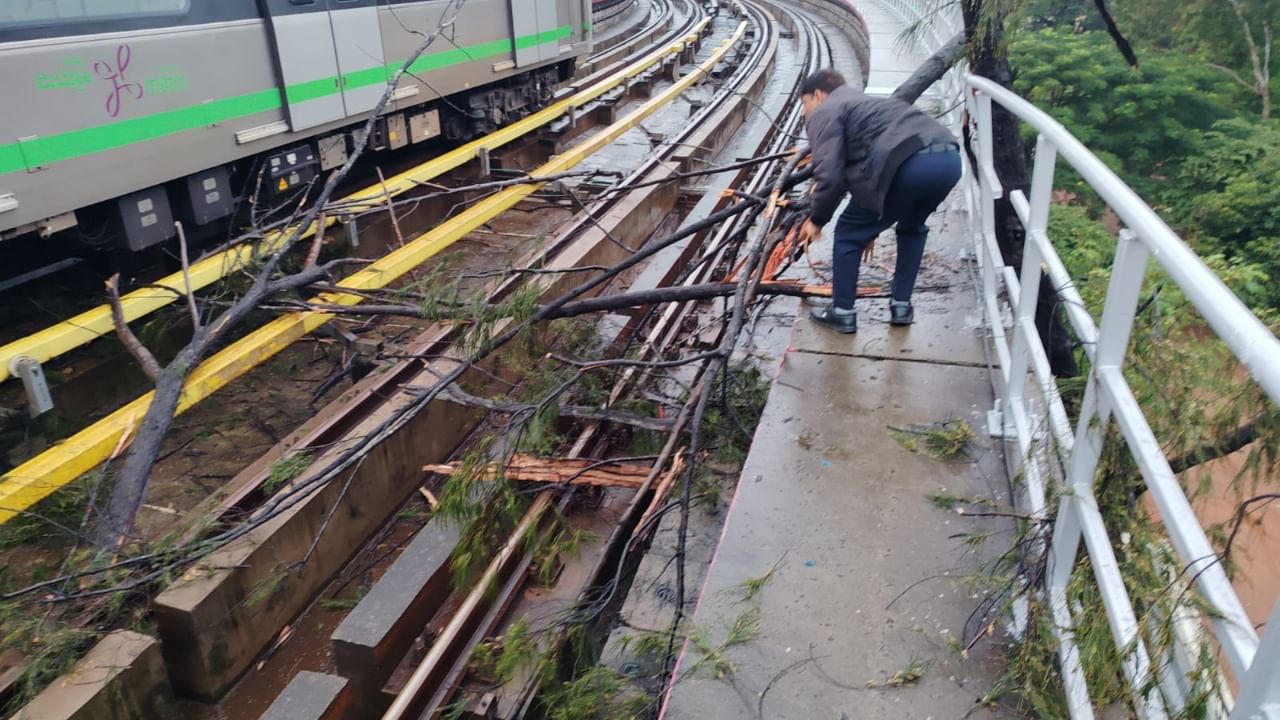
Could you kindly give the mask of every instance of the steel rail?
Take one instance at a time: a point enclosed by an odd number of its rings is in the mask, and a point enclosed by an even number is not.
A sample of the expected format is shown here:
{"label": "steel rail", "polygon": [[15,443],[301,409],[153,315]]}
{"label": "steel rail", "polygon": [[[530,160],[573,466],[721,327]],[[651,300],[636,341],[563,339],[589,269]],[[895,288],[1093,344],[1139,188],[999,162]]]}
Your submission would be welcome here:
{"label": "steel rail", "polygon": [[[155,393],[149,392],[0,478],[0,524],[7,521],[23,510],[106,460],[117,446],[128,439],[145,414]],[[280,317],[210,357],[190,373],[177,409],[180,414],[333,318],[335,313],[305,312]],[[415,240],[338,283],[340,288],[363,291],[383,288],[535,192],[541,185],[516,186],[480,201]],[[701,79],[744,37],[746,24],[742,23],[706,63],[602,132],[533,171],[535,176],[563,173],[624,134]],[[320,296],[319,302],[328,305],[355,305],[364,300],[361,296],[332,293]]]}
{"label": "steel rail", "polygon": [[[671,55],[680,53],[710,25],[710,18],[704,17],[682,34],[616,72],[522,120],[423,163],[409,170],[357,191],[338,201],[344,205],[344,215],[379,207],[387,201],[468,163],[578,110],[639,75]],[[249,266],[254,260],[278,251],[298,227],[291,226],[270,232],[260,241],[243,243],[192,263],[187,279],[182,272],[176,272],[121,297],[121,307],[127,323],[148,315]],[[29,359],[42,364],[114,331],[110,305],[103,304],[35,333],[0,347],[0,383],[14,376],[12,366],[17,359]],[[317,220],[301,231],[298,240],[313,236],[321,227]],[[325,228],[338,224],[341,218],[329,215],[324,221]]]}

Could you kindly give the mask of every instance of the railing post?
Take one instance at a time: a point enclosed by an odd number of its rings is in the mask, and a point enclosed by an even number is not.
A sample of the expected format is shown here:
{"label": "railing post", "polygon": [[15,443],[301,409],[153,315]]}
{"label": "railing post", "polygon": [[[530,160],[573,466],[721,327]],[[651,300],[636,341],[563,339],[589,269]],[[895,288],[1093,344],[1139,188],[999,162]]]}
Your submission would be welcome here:
{"label": "railing post", "polygon": [[1127,230],[1121,230],[1105,305],[1094,364],[1090,371],[1076,432],[1076,441],[1067,472],[1067,487],[1062,496],[1051,552],[1049,578],[1051,591],[1064,590],[1071,574],[1081,537],[1078,507],[1073,504],[1083,497],[1092,502],[1094,478],[1101,455],[1107,425],[1111,416],[1110,401],[1100,392],[1099,369],[1106,367],[1120,367],[1126,354],[1149,254],[1145,246]]}
{"label": "railing post", "polygon": [[[1042,256],[1039,244],[1029,239],[1036,233],[1044,233],[1047,229],[1057,151],[1043,134],[1038,138],[1030,192],[1030,212],[1025,232],[1028,239],[1024,244],[1020,278],[1020,294],[1016,308],[1010,357],[1011,361],[1005,395],[1008,410],[1017,413],[1028,413],[1030,409],[1024,399],[1030,360],[1030,343],[1039,342],[1035,321],[1039,296]],[[1040,506],[1030,508],[1037,514],[1044,511],[1042,496]],[[1023,461],[1035,461],[1025,457]]]}
{"label": "railing post", "polygon": [[[998,381],[993,380],[993,388],[1001,395],[1005,393],[1010,367],[1009,347],[1005,334],[1003,315],[999,306],[999,284],[1005,268],[1005,262],[997,244],[995,222],[995,200],[1004,193],[995,171],[992,144],[992,101],[989,95],[974,91],[965,93],[973,129],[970,135],[971,142],[977,145],[976,167],[971,168],[979,190],[980,231],[977,240],[977,255],[981,262],[982,308],[988,319],[992,342],[1000,375]],[[1008,424],[999,408],[1003,398],[997,397],[994,408],[989,414],[989,431],[997,436],[1006,434]]]}
{"label": "railing post", "polygon": [[[980,189],[981,231],[985,258],[983,278],[985,292],[990,296],[995,296],[997,292],[996,284],[998,269],[1002,263],[1002,258],[992,256],[990,250],[995,244],[995,219],[994,210],[995,194],[990,181],[990,174],[993,163],[991,118],[992,110],[990,97],[979,92],[976,96],[976,122],[978,133],[978,166],[975,170]],[[992,318],[992,322],[998,322],[1000,318]]]}
{"label": "railing post", "polygon": [[1229,720],[1280,720],[1280,603],[1277,604],[1267,624],[1265,632],[1248,671],[1240,685],[1241,689]]}

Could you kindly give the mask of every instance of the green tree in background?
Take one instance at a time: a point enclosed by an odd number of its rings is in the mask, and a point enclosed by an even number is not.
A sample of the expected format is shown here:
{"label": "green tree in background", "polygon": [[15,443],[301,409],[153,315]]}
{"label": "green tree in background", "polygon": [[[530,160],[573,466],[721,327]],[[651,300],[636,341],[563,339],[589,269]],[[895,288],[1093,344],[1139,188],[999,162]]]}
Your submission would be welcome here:
{"label": "green tree in background", "polygon": [[1178,53],[1145,53],[1140,69],[1131,69],[1114,49],[1109,38],[1101,32],[1080,33],[1051,29],[1020,34],[1009,42],[1012,61],[1017,70],[1015,88],[1021,94],[1049,112],[1110,165],[1133,181],[1138,191],[1149,197],[1182,159],[1198,153],[1201,134],[1218,121],[1232,116],[1220,75],[1197,60]]}
{"label": "green tree in background", "polygon": [[[1253,307],[1280,309],[1280,120],[1262,121],[1221,74],[1193,54],[1145,49],[1140,69],[1128,68],[1104,33],[1052,29],[1019,33],[1009,44],[1018,92],[1044,108],[1099,155],[1162,214],[1202,256],[1220,255],[1234,263],[1254,266],[1258,273],[1243,273],[1240,277],[1261,278],[1249,286],[1235,288]],[[1063,170],[1059,182],[1097,212],[1101,209],[1074,174]]]}
{"label": "green tree in background", "polygon": [[1280,2],[1273,0],[1113,0],[1111,6],[1121,26],[1134,42],[1147,47],[1189,53],[1206,66],[1218,72],[1224,82],[1241,91],[1250,99],[1248,111],[1269,119],[1271,112],[1271,96],[1276,85],[1273,77],[1280,63],[1280,53],[1274,50],[1274,34],[1280,23]]}
{"label": "green tree in background", "polygon": [[1269,281],[1258,287],[1243,288],[1247,301],[1280,310],[1280,122],[1251,122],[1240,118],[1217,123],[1213,130],[1203,135],[1198,153],[1183,164],[1172,203],[1175,221],[1198,249],[1221,253],[1230,258],[1257,265],[1266,273]]}
{"label": "green tree in background", "polygon": [[1255,96],[1261,117],[1264,121],[1271,117],[1272,69],[1280,59],[1273,52],[1274,30],[1280,23],[1280,3],[1274,0],[1211,0],[1194,0],[1183,9],[1184,25],[1201,55],[1210,66]]}

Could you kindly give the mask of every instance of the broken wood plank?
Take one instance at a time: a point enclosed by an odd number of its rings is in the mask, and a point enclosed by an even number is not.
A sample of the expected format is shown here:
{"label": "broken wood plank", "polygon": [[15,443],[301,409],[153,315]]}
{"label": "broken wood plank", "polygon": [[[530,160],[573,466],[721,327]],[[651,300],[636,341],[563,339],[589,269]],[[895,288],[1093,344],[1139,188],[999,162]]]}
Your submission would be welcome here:
{"label": "broken wood plank", "polygon": [[[540,458],[524,455],[514,455],[506,466],[505,475],[508,480],[607,487],[640,488],[652,470],[651,466],[603,461],[561,458]],[[458,471],[459,463],[423,466],[424,472],[452,475]],[[489,464],[484,474],[488,477],[494,477],[498,470],[498,463]]]}
{"label": "broken wood plank", "polygon": [[685,450],[682,448],[677,452],[669,469],[660,479],[655,488],[653,497],[648,507],[637,525],[637,530],[631,542],[631,547],[635,547],[656,528],[656,523],[652,523],[654,516],[658,513],[665,502],[676,479],[683,469]]}
{"label": "broken wood plank", "polygon": [[27,666],[26,658],[16,650],[10,648],[0,655],[0,705],[7,701],[12,694],[18,681],[21,677]]}

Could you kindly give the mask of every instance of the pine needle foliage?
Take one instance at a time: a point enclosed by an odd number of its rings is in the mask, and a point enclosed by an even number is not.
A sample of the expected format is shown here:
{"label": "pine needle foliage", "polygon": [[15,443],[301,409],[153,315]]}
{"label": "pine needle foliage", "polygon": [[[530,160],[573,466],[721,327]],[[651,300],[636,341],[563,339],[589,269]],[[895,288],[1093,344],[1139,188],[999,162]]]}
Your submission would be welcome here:
{"label": "pine needle foliage", "polygon": [[262,486],[263,492],[268,495],[274,494],[279,489],[296,478],[311,465],[312,457],[309,451],[304,450],[280,459],[273,464],[265,481]]}
{"label": "pine needle foliage", "polygon": [[634,720],[643,717],[650,704],[649,698],[620,673],[606,666],[596,666],[575,679],[544,693],[543,697],[547,720]]}

